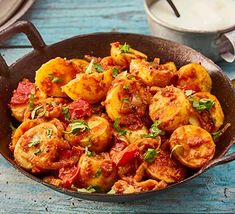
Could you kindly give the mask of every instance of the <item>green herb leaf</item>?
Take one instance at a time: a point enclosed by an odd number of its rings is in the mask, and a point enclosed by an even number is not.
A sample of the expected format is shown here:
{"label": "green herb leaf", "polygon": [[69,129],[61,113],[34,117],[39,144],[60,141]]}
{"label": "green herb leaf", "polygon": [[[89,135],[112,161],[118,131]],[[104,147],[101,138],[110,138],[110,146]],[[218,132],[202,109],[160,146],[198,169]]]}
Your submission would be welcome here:
{"label": "green herb leaf", "polygon": [[126,96],[123,100],[124,103],[129,103],[129,98],[127,97]]}
{"label": "green herb leaf", "polygon": [[64,115],[65,120],[69,121],[70,117],[70,115],[69,111],[68,106],[63,106],[62,108],[62,112]]}
{"label": "green herb leaf", "polygon": [[120,128],[119,123],[119,118],[116,118],[113,125],[114,129],[120,134],[118,135],[126,135],[127,131],[124,130]]}
{"label": "green herb leaf", "polygon": [[69,124],[71,128],[71,133],[75,134],[80,131],[86,131],[90,129],[88,125],[85,121],[81,120],[73,120],[75,121],[71,121],[73,122]]}
{"label": "green herb leaf", "polygon": [[186,90],[185,93],[186,96],[189,96],[193,94],[195,92],[192,90]]}
{"label": "green herb leaf", "polygon": [[152,125],[150,129],[150,133],[144,136],[147,138],[155,138],[159,135],[165,135],[165,132],[158,128],[158,125],[161,123],[157,122],[153,124]]}
{"label": "green herb leaf", "polygon": [[54,74],[49,74],[49,79],[52,81],[50,82],[56,83],[60,83],[64,81],[62,79],[58,77],[53,75]]}
{"label": "green herb leaf", "polygon": [[127,85],[126,85],[122,88],[125,90],[129,90],[129,86]]}
{"label": "green herb leaf", "polygon": [[36,114],[39,109],[43,107],[41,104],[40,106],[38,106],[32,110],[31,114],[31,118],[34,119],[35,119]]}
{"label": "green herb leaf", "polygon": [[50,128],[46,130],[46,134],[48,138],[51,138],[53,133],[53,130]]}
{"label": "green herb leaf", "polygon": [[85,147],[85,154],[90,157],[91,156],[95,156],[96,153],[92,151],[89,151],[88,147],[89,146]]}
{"label": "green herb leaf", "polygon": [[39,148],[40,149],[36,149],[33,153],[36,155],[37,155],[43,151]]}
{"label": "green herb leaf", "polygon": [[120,46],[120,51],[123,53],[128,53],[130,50],[130,45],[127,44],[127,43],[123,43],[125,44]]}
{"label": "green herb leaf", "polygon": [[194,108],[198,111],[202,111],[205,110],[210,111],[214,104],[215,104],[213,100],[209,99],[205,99],[205,98],[198,100],[194,98],[190,97],[189,99],[192,103],[193,107]]}
{"label": "green herb leaf", "polygon": [[170,158],[172,158],[172,154],[177,150],[181,153],[183,153],[184,149],[184,147],[180,144],[176,145],[175,145],[171,151],[170,156]]}
{"label": "green herb leaf", "polygon": [[89,64],[85,72],[87,74],[91,74],[92,72],[93,65],[94,61],[94,59],[92,59]]}
{"label": "green herb leaf", "polygon": [[28,145],[29,148],[38,144],[41,142],[41,138],[40,137],[35,135],[36,136],[33,136],[29,144]]}
{"label": "green herb leaf", "polygon": [[112,70],[112,77],[115,78],[119,73],[118,69],[114,67]]}
{"label": "green herb leaf", "polygon": [[34,109],[34,98],[35,94],[34,93],[30,93],[29,98],[29,109],[32,110]]}
{"label": "green herb leaf", "polygon": [[100,167],[98,168],[97,169],[94,176],[95,178],[99,177],[102,173],[102,169]]}
{"label": "green herb leaf", "polygon": [[160,152],[155,149],[149,148],[148,149],[144,154],[144,160],[149,163],[152,163],[158,154]]}
{"label": "green herb leaf", "polygon": [[98,73],[102,73],[104,70],[101,65],[101,64],[94,62],[93,65],[96,70]]}

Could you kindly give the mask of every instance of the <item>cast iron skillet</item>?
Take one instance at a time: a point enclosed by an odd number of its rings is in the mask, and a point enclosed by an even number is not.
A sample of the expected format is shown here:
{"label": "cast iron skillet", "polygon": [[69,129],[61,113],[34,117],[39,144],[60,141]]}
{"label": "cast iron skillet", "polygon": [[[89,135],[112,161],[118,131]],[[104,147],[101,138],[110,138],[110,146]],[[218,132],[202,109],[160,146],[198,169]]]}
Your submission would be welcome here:
{"label": "cast iron skillet", "polygon": [[[126,33],[98,33],[73,37],[49,46],[45,44],[39,33],[30,22],[20,21],[0,33],[0,43],[13,35],[20,33],[26,34],[34,49],[33,51],[19,59],[9,67],[0,55],[0,121],[0,152],[15,168],[28,177],[55,190],[68,195],[90,200],[115,202],[128,201],[145,198],[156,195],[161,192],[167,193],[171,188],[179,186],[187,181],[196,177],[211,167],[229,162],[235,160],[235,153],[225,156],[225,154],[235,141],[235,92],[229,80],[224,74],[221,69],[210,60],[199,53],[188,47],[166,40],[154,37],[142,35]],[[136,49],[146,53],[150,58],[161,57],[161,62],[174,61],[178,67],[191,62],[201,63],[209,72],[213,81],[213,87],[212,94],[215,94],[222,106],[225,114],[225,123],[230,122],[231,126],[221,138],[216,147],[216,154],[214,159],[207,165],[198,171],[194,171],[191,176],[180,182],[172,185],[163,190],[153,191],[123,195],[110,195],[95,193],[79,193],[58,187],[45,183],[39,178],[27,172],[19,167],[14,163],[12,155],[8,147],[10,142],[11,130],[8,124],[14,120],[11,116],[8,106],[9,101],[12,95],[12,91],[17,87],[18,82],[24,78],[28,78],[32,81],[34,80],[35,72],[42,64],[49,60],[58,56],[70,58],[81,57],[87,54],[103,57],[109,55],[110,43],[115,41],[126,42]]]}

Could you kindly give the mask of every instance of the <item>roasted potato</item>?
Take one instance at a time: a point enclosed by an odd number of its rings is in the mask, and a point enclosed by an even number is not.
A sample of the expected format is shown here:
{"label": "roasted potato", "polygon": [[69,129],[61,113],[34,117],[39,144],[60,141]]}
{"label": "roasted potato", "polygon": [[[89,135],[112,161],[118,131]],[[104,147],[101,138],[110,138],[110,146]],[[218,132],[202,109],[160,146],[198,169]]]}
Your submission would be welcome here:
{"label": "roasted potato", "polygon": [[147,59],[147,56],[144,54],[138,51],[133,49],[127,44],[122,45],[118,42],[114,42],[116,43],[111,43],[111,56],[113,59],[116,65],[118,65],[124,68],[129,68],[129,65],[132,59],[139,59],[137,58],[143,59]]}
{"label": "roasted potato", "polygon": [[210,134],[205,130],[199,127],[191,125],[187,125],[177,128],[172,134],[169,141],[170,145],[171,151],[175,158],[177,159],[184,165],[191,168],[200,168],[202,167],[210,161],[213,157],[215,153],[215,144]]}
{"label": "roasted potato", "polygon": [[66,97],[66,94],[61,91],[61,86],[65,85],[76,76],[77,71],[73,65],[72,62],[66,60],[59,57],[52,59],[41,66],[36,72],[35,82],[39,89],[43,91],[47,96],[58,97]]}
{"label": "roasted potato", "polygon": [[164,181],[167,183],[173,183],[178,182],[184,179],[186,175],[186,171],[184,167],[176,160],[170,157],[170,155],[168,152],[161,150],[159,150],[159,152],[156,157],[153,161],[152,163],[148,163],[145,165],[146,169],[145,167],[146,172],[151,178]]}
{"label": "roasted potato", "polygon": [[154,86],[165,87],[165,86],[170,84],[176,75],[177,69],[174,63],[173,62],[169,62],[161,65],[159,65],[153,62],[153,63],[148,62],[144,59],[132,59],[130,65],[130,73],[137,76],[141,78],[146,85],[150,86]]}
{"label": "roasted potato", "polygon": [[[83,147],[89,147],[89,151],[101,152],[105,151],[109,145],[112,138],[112,128],[109,122],[105,118],[98,116],[95,115],[93,116],[87,120],[88,130],[81,134],[80,132],[74,133],[69,133],[72,127],[68,126],[67,131],[64,136],[66,140],[67,139],[71,145],[79,145]],[[76,123],[76,122],[77,121],[73,122]]]}
{"label": "roasted potato", "polygon": [[189,100],[190,100],[192,105],[190,117],[189,122],[193,125],[199,126],[204,129],[211,133],[217,131],[222,125],[224,121],[224,114],[221,106],[219,102],[216,97],[208,92],[198,92],[190,97]]}
{"label": "roasted potato", "polygon": [[85,72],[87,67],[89,64],[89,62],[83,59],[78,59],[75,58],[75,59],[68,60],[73,63],[72,64],[76,70],[78,74],[79,73],[83,73]]}
{"label": "roasted potato", "polygon": [[83,187],[87,188],[88,187],[93,187],[100,192],[105,192],[109,190],[110,189],[117,179],[117,171],[116,167],[114,163],[107,155],[101,154],[102,155],[88,156],[87,154],[83,154],[80,159],[78,165],[80,169],[80,178],[82,186]]}
{"label": "roasted potato", "polygon": [[172,132],[177,128],[183,125],[184,125],[188,124],[189,118],[189,116],[190,104],[182,90],[172,86],[167,86],[167,87],[159,89],[156,94],[155,94],[149,107],[149,114],[152,120],[154,121],[158,121],[159,123],[159,128],[165,131]]}
{"label": "roasted potato", "polygon": [[201,65],[199,64],[194,63],[190,63],[182,67],[178,70],[178,78],[177,87],[178,87],[185,90],[192,90],[196,92],[210,92],[212,87],[212,81],[210,76],[206,69]]}
{"label": "roasted potato", "polygon": [[62,126],[59,121],[54,122],[56,123],[50,122],[44,122],[29,129],[20,137],[15,146],[14,153],[14,157],[17,164],[23,168],[30,171],[34,173],[39,173],[43,172],[47,170],[53,169],[53,162],[56,161],[58,149],[62,149],[63,142],[61,129]]}
{"label": "roasted potato", "polygon": [[96,103],[102,101],[105,97],[108,90],[111,85],[112,81],[112,71],[110,70],[106,70],[105,72],[99,73],[95,72],[90,74],[84,73],[77,74],[76,78],[70,81],[69,83],[62,87],[62,91],[66,93],[72,100],[76,100],[80,98],[82,98],[90,102],[91,103]]}

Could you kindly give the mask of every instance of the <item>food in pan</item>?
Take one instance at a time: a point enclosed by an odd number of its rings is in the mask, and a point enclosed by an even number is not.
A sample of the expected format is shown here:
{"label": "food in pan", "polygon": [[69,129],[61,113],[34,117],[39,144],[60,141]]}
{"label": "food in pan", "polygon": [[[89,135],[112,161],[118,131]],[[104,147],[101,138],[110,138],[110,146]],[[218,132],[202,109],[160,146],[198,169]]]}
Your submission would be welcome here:
{"label": "food in pan", "polygon": [[93,56],[84,56],[84,59],[65,59],[58,57],[42,65],[36,72],[35,83],[23,78],[14,91],[9,105],[13,116],[21,123],[12,134],[12,140],[9,147],[17,164],[33,174],[43,176],[44,181],[57,186],[80,192],[98,192],[112,194],[122,194],[162,189],[174,183],[179,182],[186,178],[192,170],[200,169],[208,163],[215,155],[217,139],[228,127],[228,123],[223,129],[224,116],[222,108],[216,97],[210,93],[212,86],[210,75],[202,65],[193,63],[188,64],[178,69],[173,61],[161,63],[159,58],[149,59],[147,55],[132,48],[127,44],[116,42],[111,44],[110,56],[102,58]]}

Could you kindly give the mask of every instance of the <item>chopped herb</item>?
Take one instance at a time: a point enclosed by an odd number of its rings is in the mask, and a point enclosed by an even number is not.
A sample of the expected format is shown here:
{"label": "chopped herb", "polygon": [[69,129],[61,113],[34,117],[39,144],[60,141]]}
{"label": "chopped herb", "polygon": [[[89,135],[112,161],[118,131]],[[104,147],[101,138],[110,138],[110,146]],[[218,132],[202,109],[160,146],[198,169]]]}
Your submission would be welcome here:
{"label": "chopped herb", "polygon": [[112,70],[112,77],[115,78],[119,73],[118,69],[114,67]]}
{"label": "chopped herb", "polygon": [[165,133],[165,132],[158,128],[158,125],[161,123],[157,122],[153,124],[152,125],[150,129],[150,133],[144,136],[147,138],[154,138],[158,136],[159,135],[164,135]]}
{"label": "chopped herb", "polygon": [[58,77],[53,75],[54,74],[49,74],[49,80],[50,78],[51,82],[56,83],[61,83],[63,80],[62,79]]}
{"label": "chopped herb", "polygon": [[72,183],[71,189],[72,189],[78,192],[87,192],[91,193],[96,192],[96,189],[91,186],[90,186],[86,188],[78,188],[73,184]]}
{"label": "chopped herb", "polygon": [[36,114],[39,109],[43,107],[41,104],[40,106],[38,106],[32,110],[31,114],[31,118],[34,119],[35,119]]}
{"label": "chopped herb", "polygon": [[34,93],[30,93],[29,98],[29,109],[32,110],[34,109],[34,98],[35,94]]}
{"label": "chopped herb", "polygon": [[62,108],[62,112],[64,115],[65,120],[67,120],[67,122],[70,118],[70,114],[69,111],[68,106],[63,106]]}
{"label": "chopped herb", "polygon": [[36,149],[33,153],[36,155],[42,152],[43,151],[39,148],[40,149]]}
{"label": "chopped herb", "polygon": [[192,90],[186,90],[185,93],[186,96],[189,96],[193,94],[195,92]]}
{"label": "chopped herb", "polygon": [[205,98],[198,100],[194,98],[190,97],[189,99],[192,103],[193,107],[194,108],[198,111],[202,111],[205,110],[210,111],[214,104],[215,104],[213,100],[209,99],[205,99]]}
{"label": "chopped herb", "polygon": [[126,85],[122,88],[125,90],[129,90],[129,86],[127,85]]}
{"label": "chopped herb", "polygon": [[97,169],[94,176],[96,178],[100,176],[102,172],[102,169],[100,167],[98,168]]}
{"label": "chopped herb", "polygon": [[92,72],[93,65],[94,61],[94,59],[92,59],[89,64],[85,72],[87,74],[91,74]]}
{"label": "chopped herb", "polygon": [[129,103],[129,98],[127,97],[126,96],[123,100],[124,103]]}
{"label": "chopped herb", "polygon": [[171,151],[170,156],[171,159],[173,153],[177,150],[179,150],[180,154],[181,153],[184,151],[184,147],[182,145],[178,144],[179,145],[175,145]]}
{"label": "chopped herb", "polygon": [[155,149],[149,148],[148,149],[144,154],[144,160],[149,163],[152,163],[158,154],[160,152]]}
{"label": "chopped herb", "polygon": [[98,73],[102,73],[104,70],[101,65],[101,64],[94,62],[93,65],[96,70]]}
{"label": "chopped herb", "polygon": [[95,156],[96,153],[92,151],[93,152],[89,151],[88,147],[85,147],[85,154],[90,157],[91,156]]}
{"label": "chopped herb", "polygon": [[72,128],[71,129],[70,133],[75,134],[80,131],[86,131],[90,129],[88,125],[85,121],[81,120],[73,120],[75,121],[71,121],[73,122],[68,125]]}
{"label": "chopped herb", "polygon": [[10,121],[10,124],[9,125],[13,133],[14,132],[15,132],[16,129]]}
{"label": "chopped herb", "polygon": [[41,140],[39,136],[33,136],[29,144],[28,145],[29,148],[38,144],[42,141]]}
{"label": "chopped herb", "polygon": [[127,43],[123,43],[125,44],[120,46],[120,51],[123,53],[128,53],[130,50],[130,45],[127,44]]}
{"label": "chopped herb", "polygon": [[126,135],[127,131],[124,130],[120,128],[119,123],[119,118],[116,118],[113,125],[114,129],[120,134],[118,135]]}
{"label": "chopped herb", "polygon": [[53,130],[50,128],[46,130],[46,134],[48,138],[51,138],[53,133]]}

